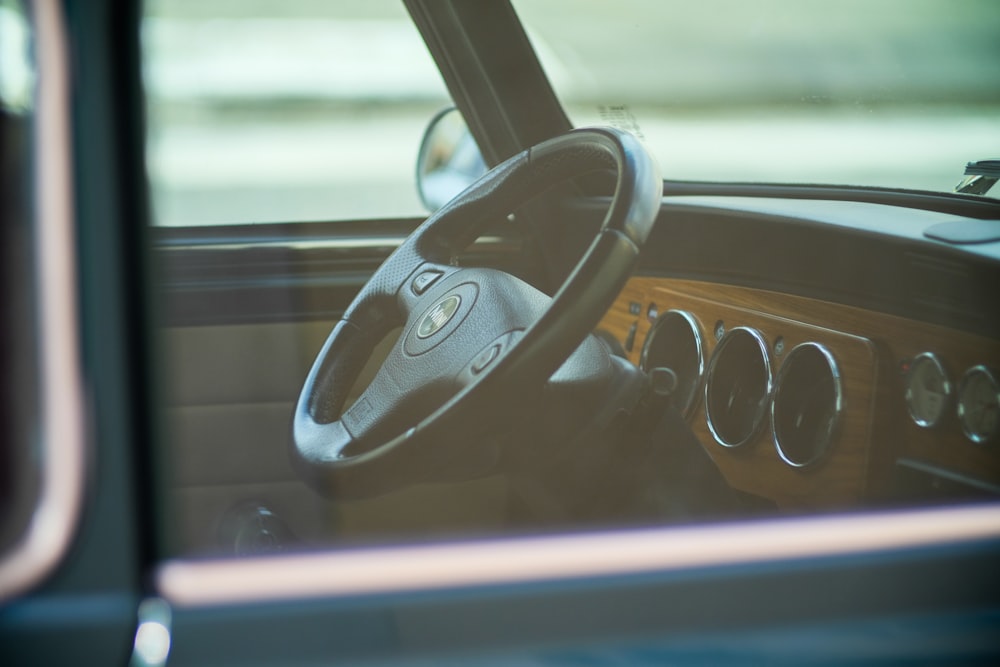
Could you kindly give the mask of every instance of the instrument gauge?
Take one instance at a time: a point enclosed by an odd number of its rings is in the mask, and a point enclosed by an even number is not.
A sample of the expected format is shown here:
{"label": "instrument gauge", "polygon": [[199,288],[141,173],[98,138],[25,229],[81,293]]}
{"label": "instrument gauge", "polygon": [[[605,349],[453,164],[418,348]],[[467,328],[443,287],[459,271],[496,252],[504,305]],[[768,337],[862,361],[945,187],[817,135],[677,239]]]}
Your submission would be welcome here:
{"label": "instrument gauge", "polygon": [[952,393],[952,384],[940,359],[933,353],[926,352],[916,356],[913,360],[906,378],[905,400],[911,419],[921,428],[932,428],[939,424],[948,409]]}
{"label": "instrument gauge", "polygon": [[833,445],[844,408],[844,403],[840,372],[833,353],[823,345],[809,342],[799,345],[790,352],[780,370],[775,386],[771,409],[774,443],[781,459],[792,467],[802,468],[819,462]]}
{"label": "instrument gauge", "polygon": [[701,328],[696,318],[688,312],[676,310],[669,310],[657,319],[647,336],[642,352],[640,367],[648,373],[659,367],[665,367],[673,370],[677,378],[677,386],[673,394],[674,404],[685,417],[690,417],[697,403],[704,373],[704,355]]}
{"label": "instrument gauge", "polygon": [[772,379],[767,345],[762,335],[755,330],[743,327],[736,327],[725,334],[716,347],[709,364],[705,386],[705,408],[708,427],[717,442],[726,447],[739,447],[751,441],[758,431],[766,416],[772,388]]}
{"label": "instrument gauge", "polygon": [[972,441],[979,444],[996,441],[1000,432],[1000,384],[992,371],[981,365],[969,369],[962,378],[958,390],[958,418],[964,433]]}

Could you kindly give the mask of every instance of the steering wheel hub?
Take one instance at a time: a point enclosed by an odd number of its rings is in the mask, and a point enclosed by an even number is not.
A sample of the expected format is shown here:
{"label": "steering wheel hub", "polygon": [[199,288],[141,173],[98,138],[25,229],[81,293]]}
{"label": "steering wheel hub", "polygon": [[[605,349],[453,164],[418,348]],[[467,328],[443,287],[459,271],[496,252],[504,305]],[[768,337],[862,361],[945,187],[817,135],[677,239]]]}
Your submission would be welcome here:
{"label": "steering wheel hub", "polygon": [[409,328],[404,336],[404,351],[409,356],[414,357],[424,354],[442,343],[461,327],[475,307],[479,294],[479,287],[473,282],[466,282],[449,289],[447,294],[434,300],[429,308],[420,312],[415,324]]}
{"label": "steering wheel hub", "polygon": [[421,320],[420,324],[417,328],[416,333],[417,339],[426,339],[438,332],[448,323],[458,310],[462,302],[461,297],[456,294],[453,294],[446,297],[433,306]]}

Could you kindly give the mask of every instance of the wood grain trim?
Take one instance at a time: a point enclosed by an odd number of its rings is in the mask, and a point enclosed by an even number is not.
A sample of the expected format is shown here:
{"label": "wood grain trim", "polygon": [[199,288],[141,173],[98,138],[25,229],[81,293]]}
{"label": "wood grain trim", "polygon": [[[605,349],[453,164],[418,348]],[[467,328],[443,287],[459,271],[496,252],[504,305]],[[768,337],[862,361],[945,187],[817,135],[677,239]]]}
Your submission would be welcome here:
{"label": "wood grain trim", "polygon": [[[732,486],[774,501],[779,507],[790,510],[834,509],[858,506],[891,496],[892,467],[898,458],[909,458],[992,484],[1000,483],[1000,448],[977,446],[965,439],[953,417],[934,430],[920,429],[909,419],[903,399],[905,362],[922,351],[933,351],[954,368],[953,380],[972,364],[983,363],[1000,368],[1000,342],[954,330],[839,304],[743,287],[686,280],[641,277],[632,279],[599,325],[624,344],[634,338],[628,357],[639,364],[641,350],[656,315],[670,309],[687,310],[701,325],[707,363],[717,343],[714,332],[718,322],[727,330],[744,325],[760,331],[769,345],[772,370],[776,375],[786,354],[799,343],[811,341],[824,345],[834,354],[842,374],[845,409],[841,427],[828,457],[808,469],[793,469],[778,458],[769,421],[751,443],[737,449],[728,449],[716,444],[707,427],[703,400],[689,418],[694,431]],[[779,337],[784,345],[782,355],[774,350]]]}

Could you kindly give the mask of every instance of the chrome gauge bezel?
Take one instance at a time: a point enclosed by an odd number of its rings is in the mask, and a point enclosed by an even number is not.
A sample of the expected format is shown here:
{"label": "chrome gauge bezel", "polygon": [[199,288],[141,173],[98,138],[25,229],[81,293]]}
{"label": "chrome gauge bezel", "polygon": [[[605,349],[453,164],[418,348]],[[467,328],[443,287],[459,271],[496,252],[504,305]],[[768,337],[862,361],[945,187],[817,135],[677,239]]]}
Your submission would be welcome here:
{"label": "chrome gauge bezel", "polygon": [[[772,440],[779,456],[784,463],[795,468],[805,468],[820,462],[830,451],[839,431],[844,411],[844,401],[842,381],[839,367],[833,354],[826,346],[815,342],[806,342],[798,345],[789,352],[778,373],[771,399],[771,420]],[[833,385],[832,405],[828,406],[833,412],[832,421],[822,440],[813,441],[809,456],[801,457],[790,453],[789,443],[782,443],[779,425],[780,412],[783,408],[783,389],[796,370],[802,356],[813,351],[818,352],[825,362]]]}
{"label": "chrome gauge bezel", "polygon": [[[942,361],[936,354],[929,352],[923,352],[914,357],[907,372],[904,399],[910,419],[920,428],[930,429],[939,425],[944,417],[949,411],[953,398],[952,383]],[[942,396],[940,405],[933,415],[927,414],[923,405],[921,393],[927,391],[925,386],[920,386],[925,380],[924,373],[930,373],[935,380],[940,383]]]}
{"label": "chrome gauge bezel", "polygon": [[690,336],[695,352],[696,377],[691,378],[678,377],[678,384],[689,380],[693,385],[690,397],[685,405],[674,404],[680,410],[684,417],[690,417],[697,407],[702,393],[702,387],[705,375],[705,357],[703,337],[700,325],[697,319],[687,311],[672,309],[660,315],[655,321],[645,339],[640,357],[640,368],[647,373],[651,371],[655,360],[650,360],[651,348],[656,343],[666,327],[679,320],[686,329],[685,333]]}
{"label": "chrome gauge bezel", "polygon": [[1000,422],[996,423],[990,432],[985,432],[969,424],[969,416],[972,411],[971,402],[973,398],[970,394],[973,386],[972,382],[978,377],[982,377],[988,382],[992,389],[993,401],[993,409],[1000,410],[1000,383],[992,370],[984,365],[978,365],[970,368],[964,373],[959,383],[957,394],[957,417],[963,432],[968,439],[974,443],[979,444],[995,443],[1000,437]]}
{"label": "chrome gauge bezel", "polygon": [[[768,404],[772,397],[773,381],[768,346],[762,334],[756,330],[748,327],[735,327],[724,334],[712,354],[706,374],[704,394],[706,420],[708,428],[714,439],[721,445],[728,448],[740,447],[751,441],[758,433],[768,414]],[[717,418],[712,413],[712,393],[713,383],[717,378],[719,364],[732,342],[743,336],[750,336],[755,348],[759,352],[765,375],[764,395],[759,399],[759,409],[753,417],[751,427],[744,437],[732,440],[726,439],[720,431]]]}

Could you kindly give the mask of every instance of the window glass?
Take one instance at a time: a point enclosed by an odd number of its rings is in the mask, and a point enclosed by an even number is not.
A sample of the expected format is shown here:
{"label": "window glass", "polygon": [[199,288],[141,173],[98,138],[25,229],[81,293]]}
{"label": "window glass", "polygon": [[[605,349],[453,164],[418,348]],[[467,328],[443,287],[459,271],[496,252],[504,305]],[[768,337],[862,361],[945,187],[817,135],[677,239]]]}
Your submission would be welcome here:
{"label": "window glass", "polygon": [[827,2],[823,0],[713,0],[695,3],[658,0],[630,0],[615,3],[515,0],[514,4],[572,121],[577,125],[611,123],[639,132],[656,153],[666,178],[683,180],[824,183],[952,191],[961,180],[967,162],[997,157],[1000,136],[1000,4],[986,0],[907,0]]}
{"label": "window glass", "polygon": [[143,22],[144,74],[148,108],[148,165],[155,221],[159,226],[400,217],[424,212],[414,186],[414,165],[423,130],[434,112],[447,104],[447,90],[401,2],[383,0],[360,3],[293,0],[277,3],[235,3],[218,0],[149,0]]}
{"label": "window glass", "polygon": [[[846,482],[833,493],[800,468],[822,462],[842,412],[840,374],[821,346],[794,346],[715,316],[702,322],[639,296],[628,302],[624,332],[589,338],[546,388],[514,380],[510,393],[454,399],[517,341],[545,300],[507,275],[464,280],[444,263],[419,268],[397,263],[396,300],[374,289],[348,322],[341,320],[357,293],[412,228],[411,221],[346,221],[421,214],[415,166],[424,129],[446,100],[441,82],[410,19],[397,3],[234,3],[213,1],[150,3],[143,28],[149,112],[149,165],[156,219],[160,225],[217,225],[207,233],[157,234],[158,400],[163,429],[157,460],[163,555],[249,555],[267,552],[701,521],[859,508],[867,472],[867,435],[851,432],[843,464],[824,479]],[[814,181],[931,187],[928,178],[957,183],[965,163],[992,145],[995,85],[979,89],[946,73],[913,71],[903,55],[916,53],[909,30],[922,37],[943,5],[915,3],[899,27],[853,3],[849,13],[799,3],[755,3],[761,17],[735,2],[691,8],[674,3],[518,3],[555,86],[576,123],[609,122],[645,135],[671,178]],[[702,402],[699,424],[715,453],[756,441],[735,454],[776,463],[764,477],[794,489],[777,499],[729,481],[679,411],[664,410],[672,390],[688,393],[682,411]],[[458,129],[444,125],[442,146],[425,142],[431,178],[481,169]],[[535,260],[502,237],[487,238],[453,265],[532,272]],[[796,354],[800,385],[779,395],[788,405],[774,428],[794,432],[780,457],[766,435],[774,369]],[[707,335],[718,343],[722,381],[714,392],[702,381]],[[859,372],[882,373],[868,344],[849,335]],[[874,406],[875,375],[855,375],[854,405]],[[648,375],[607,355],[627,350],[652,360]],[[427,426],[427,418],[448,402],[465,405],[465,413]],[[947,397],[908,376],[930,412]],[[644,349],[656,321],[680,343]],[[969,23],[965,56],[990,51]],[[318,224],[237,228],[224,223],[297,221]],[[525,220],[486,208],[502,226]],[[394,304],[408,299],[415,309],[398,318]],[[956,97],[933,98],[947,81]],[[979,68],[977,81],[994,81],[992,70]],[[682,363],[695,383],[680,386]],[[949,31],[967,23],[941,18]]]}

